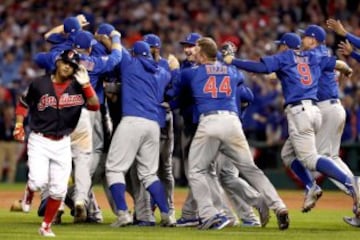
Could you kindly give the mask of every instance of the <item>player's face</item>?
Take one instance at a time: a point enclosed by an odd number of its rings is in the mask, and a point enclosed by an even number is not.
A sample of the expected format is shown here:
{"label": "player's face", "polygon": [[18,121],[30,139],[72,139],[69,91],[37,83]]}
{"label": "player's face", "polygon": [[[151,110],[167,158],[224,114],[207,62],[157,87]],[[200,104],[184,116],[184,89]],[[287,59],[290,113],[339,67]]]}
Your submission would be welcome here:
{"label": "player's face", "polygon": [[314,38],[306,36],[305,35],[302,39],[302,47],[305,51],[306,50],[313,48],[314,40]]}
{"label": "player's face", "polygon": [[69,78],[74,73],[74,69],[71,64],[68,63],[61,60],[59,62],[58,60],[57,67],[57,71],[61,77],[65,78]]}
{"label": "player's face", "polygon": [[195,46],[193,45],[188,44],[184,44],[184,52],[186,56],[186,59],[189,61],[195,61]]}
{"label": "player's face", "polygon": [[193,46],[193,50],[194,52],[192,56],[194,57],[194,61],[197,63],[201,64],[202,60],[201,54],[200,50],[201,50],[199,46],[197,44],[194,48]]}

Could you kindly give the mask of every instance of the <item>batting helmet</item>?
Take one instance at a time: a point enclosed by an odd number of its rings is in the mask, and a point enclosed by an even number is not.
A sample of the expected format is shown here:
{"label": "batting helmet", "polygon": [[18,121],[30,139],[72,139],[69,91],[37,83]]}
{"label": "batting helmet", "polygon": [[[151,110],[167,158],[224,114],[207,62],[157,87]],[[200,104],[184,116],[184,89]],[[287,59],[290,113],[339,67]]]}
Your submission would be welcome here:
{"label": "batting helmet", "polygon": [[70,64],[75,70],[78,69],[80,60],[80,56],[78,52],[74,50],[70,49],[68,50],[66,50],[61,53],[56,60],[62,60],[62,61]]}

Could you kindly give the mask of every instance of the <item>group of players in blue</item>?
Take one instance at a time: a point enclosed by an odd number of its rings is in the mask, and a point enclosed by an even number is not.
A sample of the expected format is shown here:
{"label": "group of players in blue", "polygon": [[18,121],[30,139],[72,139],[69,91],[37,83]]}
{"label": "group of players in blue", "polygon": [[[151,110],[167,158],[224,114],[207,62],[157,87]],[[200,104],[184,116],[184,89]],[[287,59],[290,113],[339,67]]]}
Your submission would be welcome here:
{"label": "group of players in blue", "polygon": [[[188,58],[181,64],[172,56],[166,59],[159,56],[161,42],[158,36],[151,34],[144,36],[143,40],[135,42],[130,52],[120,46],[120,33],[108,24],[101,24],[94,36],[80,27],[86,26],[86,20],[71,17],[64,20],[63,30],[67,35],[50,33],[44,37],[53,45],[49,52],[37,54],[35,60],[38,65],[48,71],[53,70],[56,57],[64,50],[75,49],[81,56],[80,63],[87,69],[91,83],[98,96],[100,104],[107,108],[106,97],[110,90],[103,87],[114,83],[104,83],[104,79],[120,82],[111,92],[118,96],[115,112],[121,111],[121,121],[114,118],[115,125],[107,156],[103,157],[104,147],[103,112],[94,117],[93,130],[99,129],[98,139],[93,141],[93,161],[86,176],[91,178],[99,164],[103,166],[102,178],[106,180],[107,197],[117,218],[112,227],[126,226],[135,223],[142,226],[155,226],[153,208],[159,208],[162,226],[196,226],[200,229],[222,229],[232,223],[224,210],[223,196],[213,189],[221,168],[216,168],[221,155],[225,158],[220,161],[231,162],[231,167],[249,183],[248,187],[254,194],[239,191],[249,208],[255,207],[259,212],[260,220],[249,225],[265,227],[269,220],[269,208],[275,212],[280,231],[287,229],[290,223],[288,209],[262,171],[255,165],[241,125],[241,113],[254,97],[250,89],[244,86],[244,76],[238,69],[258,73],[274,73],[281,82],[289,128],[289,137],[282,150],[283,163],[290,167],[306,187],[303,212],[311,211],[322,194],[321,188],[315,182],[310,171],[318,171],[332,179],[352,198],[354,217],[344,217],[345,221],[353,226],[360,226],[360,192],[358,178],[335,161],[333,156],[318,146],[317,134],[321,129],[322,114],[317,106],[320,101],[340,105],[334,69],[348,76],[352,71],[346,64],[330,56],[325,45],[325,31],[320,26],[310,25],[305,29],[302,40],[296,33],[285,33],[278,42],[279,52],[272,56],[263,57],[259,62],[235,59],[233,44],[225,44],[220,53],[214,40],[192,32],[181,43]],[[172,132],[172,111],[179,108],[184,120],[184,153],[188,164],[186,171],[190,188],[180,219],[176,220],[173,200],[174,180],[172,175],[171,156],[173,145]],[[130,188],[135,204],[134,216],[129,213],[124,193]],[[163,136],[168,140],[165,149],[161,149],[161,140]],[[348,39],[356,46],[360,45],[358,40],[352,36]],[[162,151],[167,152],[163,160],[159,160]],[[357,60],[357,54],[350,53]],[[130,183],[129,178],[137,184]]]}

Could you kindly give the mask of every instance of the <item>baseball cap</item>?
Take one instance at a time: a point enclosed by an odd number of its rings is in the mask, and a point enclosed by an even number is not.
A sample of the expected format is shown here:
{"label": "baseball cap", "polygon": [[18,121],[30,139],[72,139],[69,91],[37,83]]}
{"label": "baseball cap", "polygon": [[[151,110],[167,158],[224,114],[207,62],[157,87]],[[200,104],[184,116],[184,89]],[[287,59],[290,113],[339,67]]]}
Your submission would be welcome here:
{"label": "baseball cap", "polygon": [[179,42],[181,43],[179,44],[184,44],[195,45],[197,40],[201,38],[202,36],[200,34],[193,32],[189,34],[188,34],[184,40]]}
{"label": "baseball cap", "polygon": [[149,44],[150,47],[161,48],[161,41],[159,37],[157,35],[153,34],[146,34],[145,36],[144,34],[143,41],[144,41]]}
{"label": "baseball cap", "polygon": [[149,44],[144,41],[139,41],[135,42],[132,49],[135,56],[136,55],[146,56],[145,57],[151,56],[150,48]]}
{"label": "baseball cap", "polygon": [[79,65],[80,60],[80,56],[78,52],[77,51],[72,49],[70,49],[62,51],[60,55],[58,57],[57,55],[56,61],[61,60],[64,62],[71,64],[74,69],[77,69]]}
{"label": "baseball cap", "polygon": [[80,31],[75,35],[74,42],[74,47],[80,49],[87,49],[96,44],[96,41],[91,33],[87,31]]}
{"label": "baseball cap", "polygon": [[114,30],[115,30],[114,26],[110,25],[112,24],[105,23],[103,23],[99,25],[97,32],[99,34],[110,35],[110,33]]}
{"label": "baseball cap", "polygon": [[71,33],[79,31],[81,28],[80,24],[77,18],[75,17],[67,17],[63,22],[64,28],[64,32],[67,33]]}
{"label": "baseball cap", "polygon": [[301,46],[301,39],[298,34],[292,33],[286,33],[282,35],[282,36],[279,40],[273,41],[277,44],[282,44],[286,45],[291,49],[299,49]]}
{"label": "baseball cap", "polygon": [[313,37],[314,38],[319,42],[321,43],[325,41],[326,35],[326,34],[325,30],[321,27],[317,25],[309,25],[305,30],[299,29],[298,31],[304,35],[305,36]]}

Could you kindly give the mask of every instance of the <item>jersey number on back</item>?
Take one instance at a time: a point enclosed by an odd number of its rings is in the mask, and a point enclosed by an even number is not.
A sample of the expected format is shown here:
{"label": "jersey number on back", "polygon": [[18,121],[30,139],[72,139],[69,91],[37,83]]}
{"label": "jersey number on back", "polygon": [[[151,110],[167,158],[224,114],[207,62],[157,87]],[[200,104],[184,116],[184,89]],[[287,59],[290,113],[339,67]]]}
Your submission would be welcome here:
{"label": "jersey number on back", "polygon": [[227,94],[226,95],[226,96],[230,96],[232,92],[231,86],[230,83],[230,77],[228,76],[224,76],[218,88],[216,82],[216,77],[214,76],[210,76],[207,80],[204,86],[203,91],[205,93],[211,93],[212,98],[217,98],[218,92]]}
{"label": "jersey number on back", "polygon": [[301,83],[304,85],[311,85],[313,81],[312,82],[312,78],[309,66],[305,63],[300,63],[297,65],[297,69],[299,73],[301,76]]}

